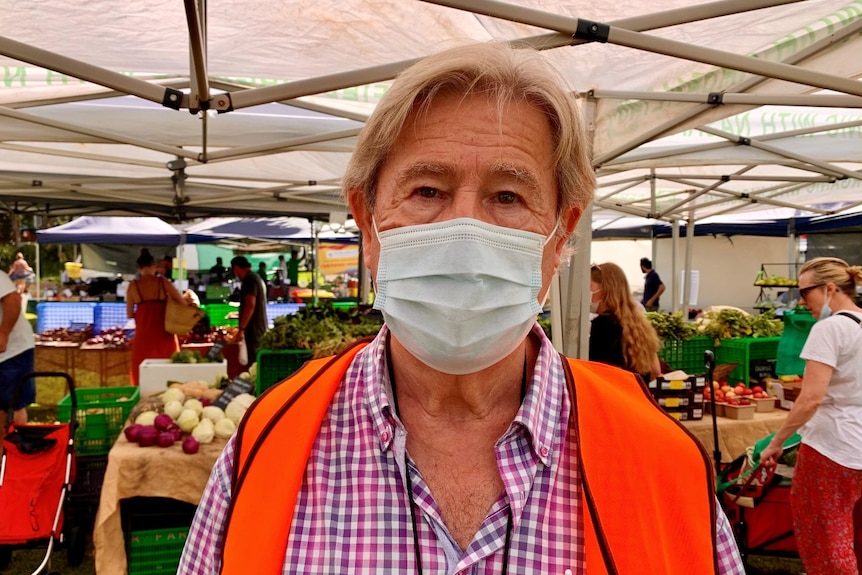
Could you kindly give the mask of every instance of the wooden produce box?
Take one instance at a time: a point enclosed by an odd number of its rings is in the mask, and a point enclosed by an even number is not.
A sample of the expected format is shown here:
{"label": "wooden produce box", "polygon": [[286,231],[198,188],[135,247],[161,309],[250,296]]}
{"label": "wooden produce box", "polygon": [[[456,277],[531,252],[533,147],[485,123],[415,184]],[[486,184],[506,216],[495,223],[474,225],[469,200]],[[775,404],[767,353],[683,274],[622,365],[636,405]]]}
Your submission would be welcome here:
{"label": "wooden produce box", "polygon": [[750,399],[756,407],[756,412],[759,413],[771,412],[775,410],[777,400],[773,397],[769,398],[754,398]]}
{"label": "wooden produce box", "polygon": [[746,405],[736,405],[724,404],[724,416],[730,419],[745,420],[750,420],[754,418],[754,414],[756,410],[756,406],[754,404]]}

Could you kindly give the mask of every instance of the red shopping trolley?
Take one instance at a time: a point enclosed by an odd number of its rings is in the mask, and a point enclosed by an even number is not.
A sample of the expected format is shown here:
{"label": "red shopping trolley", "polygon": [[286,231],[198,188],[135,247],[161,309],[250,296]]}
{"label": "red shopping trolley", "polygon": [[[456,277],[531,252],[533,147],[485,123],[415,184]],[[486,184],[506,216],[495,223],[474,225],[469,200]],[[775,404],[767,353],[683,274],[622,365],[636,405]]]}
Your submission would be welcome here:
{"label": "red shopping trolley", "polygon": [[[68,374],[57,372],[36,372],[25,375],[18,384],[13,403],[7,406],[7,426],[2,441],[2,454],[0,458],[0,559],[0,568],[11,559],[11,552],[17,548],[47,548],[46,553],[41,563],[33,571],[34,575],[45,570],[56,544],[62,543],[66,545],[69,565],[80,564],[84,556],[86,541],[83,528],[71,523],[64,528],[64,507],[74,475],[75,465],[74,444],[74,430],[76,426],[76,404],[74,382]],[[26,380],[39,377],[60,377],[66,380],[72,400],[71,418],[68,423],[18,425],[12,422],[14,405]]]}
{"label": "red shopping trolley", "polygon": [[[759,454],[768,444],[774,434],[760,440],[743,454],[724,466],[719,446],[715,402],[715,397],[711,394],[714,443],[714,457],[716,469],[716,490],[724,510],[731,524],[743,561],[747,561],[748,555],[759,555],[798,558],[798,550],[794,536],[790,494],[792,475],[792,468],[801,438],[796,434],[785,442],[777,467],[769,468],[760,465]],[[725,366],[715,366],[714,354],[710,351],[705,351],[704,358],[709,380],[713,382],[715,373]]]}

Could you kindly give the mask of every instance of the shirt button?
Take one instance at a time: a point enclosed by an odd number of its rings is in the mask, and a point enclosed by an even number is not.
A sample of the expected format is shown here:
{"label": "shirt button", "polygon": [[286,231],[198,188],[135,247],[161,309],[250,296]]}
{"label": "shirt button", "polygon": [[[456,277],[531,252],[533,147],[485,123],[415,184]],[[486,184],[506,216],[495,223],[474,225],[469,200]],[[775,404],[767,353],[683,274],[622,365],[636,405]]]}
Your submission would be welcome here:
{"label": "shirt button", "polygon": [[549,449],[548,448],[543,446],[542,448],[541,446],[540,452],[543,457],[547,457],[549,453]]}
{"label": "shirt button", "polygon": [[384,443],[388,442],[390,438],[390,435],[388,431],[384,431],[381,438]]}

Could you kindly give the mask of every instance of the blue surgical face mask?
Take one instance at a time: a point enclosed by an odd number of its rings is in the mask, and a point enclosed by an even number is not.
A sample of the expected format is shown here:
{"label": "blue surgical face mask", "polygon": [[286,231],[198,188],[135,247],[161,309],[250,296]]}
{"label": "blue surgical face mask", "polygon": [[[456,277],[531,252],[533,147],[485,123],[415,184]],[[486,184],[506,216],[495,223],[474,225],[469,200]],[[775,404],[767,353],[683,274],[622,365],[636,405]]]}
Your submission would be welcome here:
{"label": "blue surgical face mask", "polygon": [[828,288],[824,288],[826,289],[826,300],[821,308],[818,320],[822,320],[827,318],[832,315],[832,310],[828,303],[831,299],[831,294],[828,293]]}
{"label": "blue surgical face mask", "polygon": [[542,285],[542,264],[544,248],[555,232],[548,236],[494,225],[468,218],[461,218],[435,223],[400,227],[377,233],[380,248],[374,308],[381,310],[387,325],[397,339],[410,353],[435,370],[450,374],[468,374],[490,367],[514,351],[528,334],[542,308],[539,298]]}

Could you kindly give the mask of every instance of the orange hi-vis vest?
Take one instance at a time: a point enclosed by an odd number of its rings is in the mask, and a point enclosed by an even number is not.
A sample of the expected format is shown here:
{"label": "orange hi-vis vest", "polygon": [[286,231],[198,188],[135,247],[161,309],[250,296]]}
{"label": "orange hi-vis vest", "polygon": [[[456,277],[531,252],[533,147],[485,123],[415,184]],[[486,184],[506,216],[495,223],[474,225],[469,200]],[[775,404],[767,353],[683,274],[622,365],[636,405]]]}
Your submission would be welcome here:
{"label": "orange hi-vis vest", "polygon": [[[715,493],[712,466],[704,450],[680,423],[658,408],[645,386],[633,374],[602,364],[570,359],[564,362],[572,408],[570,423],[577,423],[578,457],[582,480],[582,505],[585,515],[585,551],[588,575],[662,575],[717,574]],[[295,506],[313,444],[333,396],[351,362],[368,341],[363,341],[337,356],[307,362],[295,375],[270,389],[252,404],[237,432],[232,491],[223,550],[222,575],[281,575]]]}

